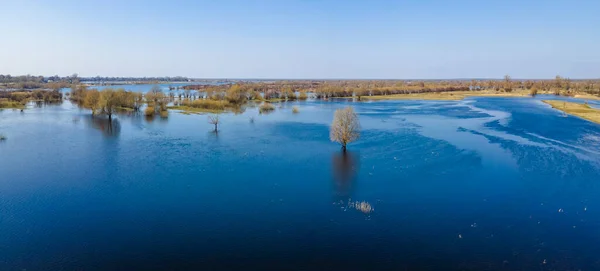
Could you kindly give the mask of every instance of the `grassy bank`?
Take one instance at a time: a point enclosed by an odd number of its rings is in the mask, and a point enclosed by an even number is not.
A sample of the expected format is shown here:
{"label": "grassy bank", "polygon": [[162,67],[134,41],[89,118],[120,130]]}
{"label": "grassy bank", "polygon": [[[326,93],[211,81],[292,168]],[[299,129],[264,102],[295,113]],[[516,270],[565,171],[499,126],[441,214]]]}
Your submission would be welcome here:
{"label": "grassy bank", "polygon": [[0,99],[0,109],[24,109],[26,106],[21,102],[12,101],[8,100],[4,100]]}
{"label": "grassy bank", "polygon": [[578,94],[574,95],[574,98],[584,99],[595,100],[600,100],[600,97],[585,93],[581,93],[583,94]]}
{"label": "grassy bank", "polygon": [[361,99],[366,100],[461,100],[468,97],[531,97],[529,91],[498,92],[496,91],[456,91],[452,92],[421,93],[405,94],[382,95],[370,96],[362,96]]}
{"label": "grassy bank", "polygon": [[226,111],[225,109],[220,109],[202,108],[187,106],[182,106],[184,105],[180,106],[169,106],[168,109],[170,110],[174,110],[181,111],[178,113],[187,114],[196,114],[211,113],[215,114],[218,113],[222,113]]}
{"label": "grassy bank", "polygon": [[568,114],[574,115],[593,122],[600,124],[600,110],[592,108],[589,105],[585,104],[555,100],[544,100],[543,102],[550,105],[554,108],[564,112]]}

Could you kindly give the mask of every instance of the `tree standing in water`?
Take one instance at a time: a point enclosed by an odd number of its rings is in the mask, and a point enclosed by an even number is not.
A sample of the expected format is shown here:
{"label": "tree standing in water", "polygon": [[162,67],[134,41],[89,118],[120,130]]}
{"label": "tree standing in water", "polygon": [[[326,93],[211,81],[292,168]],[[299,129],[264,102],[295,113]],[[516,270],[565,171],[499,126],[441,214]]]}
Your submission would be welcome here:
{"label": "tree standing in water", "polygon": [[214,127],[214,132],[217,133],[218,131],[218,124],[220,123],[219,116],[218,114],[213,116],[208,116],[208,120],[210,124],[213,124],[215,128]]}
{"label": "tree standing in water", "polygon": [[330,138],[332,142],[337,142],[342,145],[342,149],[345,153],[347,144],[351,142],[356,141],[360,136],[359,132],[360,126],[358,118],[352,107],[347,107],[345,108],[336,110],[334,114],[334,118],[330,130]]}

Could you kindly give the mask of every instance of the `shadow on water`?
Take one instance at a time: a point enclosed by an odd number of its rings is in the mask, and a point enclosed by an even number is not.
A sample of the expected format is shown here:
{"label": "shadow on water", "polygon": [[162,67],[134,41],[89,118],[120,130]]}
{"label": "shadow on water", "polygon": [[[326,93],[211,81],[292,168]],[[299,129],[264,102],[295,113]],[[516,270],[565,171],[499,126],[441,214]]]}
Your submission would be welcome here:
{"label": "shadow on water", "polygon": [[144,115],[146,122],[151,123],[155,121],[155,120],[160,123],[167,123],[168,119],[168,117],[157,116],[151,115]]}
{"label": "shadow on water", "polygon": [[29,104],[34,108],[43,108],[47,106],[59,106],[63,104],[63,101],[49,101],[38,100],[34,101],[31,101]]}
{"label": "shadow on water", "polygon": [[112,119],[112,122],[107,118],[95,116],[87,116],[83,118],[87,124],[89,126],[93,128],[101,131],[105,136],[110,137],[118,137],[122,128],[118,119]]}
{"label": "shadow on water", "polygon": [[335,152],[332,156],[333,185],[334,187],[334,202],[348,203],[351,199],[355,182],[359,167],[359,155],[349,151],[344,152],[340,151],[341,152]]}

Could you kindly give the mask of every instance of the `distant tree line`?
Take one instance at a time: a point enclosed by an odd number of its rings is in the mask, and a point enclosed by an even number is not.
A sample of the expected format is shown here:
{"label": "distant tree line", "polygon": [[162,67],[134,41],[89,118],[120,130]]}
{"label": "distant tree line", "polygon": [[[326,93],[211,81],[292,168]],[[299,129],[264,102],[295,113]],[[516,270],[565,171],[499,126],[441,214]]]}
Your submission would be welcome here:
{"label": "distant tree line", "polygon": [[191,80],[186,77],[179,76],[171,77],[117,77],[106,77],[96,76],[94,77],[82,77],[81,80],[83,82],[93,82],[97,83],[104,82],[186,82]]}
{"label": "distant tree line", "polygon": [[[243,91],[250,93],[257,92],[262,94],[262,98],[267,100],[276,99],[288,99],[301,98],[297,94],[312,93],[313,97],[319,99],[324,99],[340,97],[355,97],[359,99],[365,96],[423,93],[432,93],[462,91],[481,91],[502,92],[527,91],[534,96],[540,92],[557,95],[572,96],[578,93],[586,93],[594,95],[600,95],[600,80],[572,80],[559,76],[549,80],[514,80],[507,74],[503,79],[489,80],[476,79],[472,80],[305,80],[289,81],[245,82],[241,81],[234,84],[241,87]],[[183,86],[184,91],[183,97],[188,98],[194,95],[190,90],[195,90],[199,93],[214,93],[211,95],[222,95],[234,83],[217,86],[206,84]],[[251,93],[248,97],[252,97],[259,98]]]}
{"label": "distant tree line", "polygon": [[0,90],[32,90],[36,89],[57,90],[68,87],[72,84],[76,84],[80,82],[77,73],[67,77],[53,76],[48,77],[27,75],[20,76],[2,75],[0,73]]}

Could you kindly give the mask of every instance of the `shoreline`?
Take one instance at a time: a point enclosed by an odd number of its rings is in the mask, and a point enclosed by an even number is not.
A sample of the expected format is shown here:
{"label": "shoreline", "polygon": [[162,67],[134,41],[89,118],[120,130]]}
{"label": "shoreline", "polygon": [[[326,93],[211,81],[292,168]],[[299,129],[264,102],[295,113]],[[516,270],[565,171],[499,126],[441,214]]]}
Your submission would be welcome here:
{"label": "shoreline", "polygon": [[593,108],[586,104],[556,100],[543,100],[544,103],[550,105],[554,109],[556,109],[566,114],[579,117],[588,121],[598,124],[600,124],[600,109]]}
{"label": "shoreline", "polygon": [[[423,93],[401,94],[384,95],[368,96],[362,96],[360,100],[429,100],[462,100],[469,97],[510,97],[523,98],[532,97],[528,91],[502,92],[482,91],[458,91],[454,92]],[[546,93],[538,93],[541,94],[548,94]]]}

